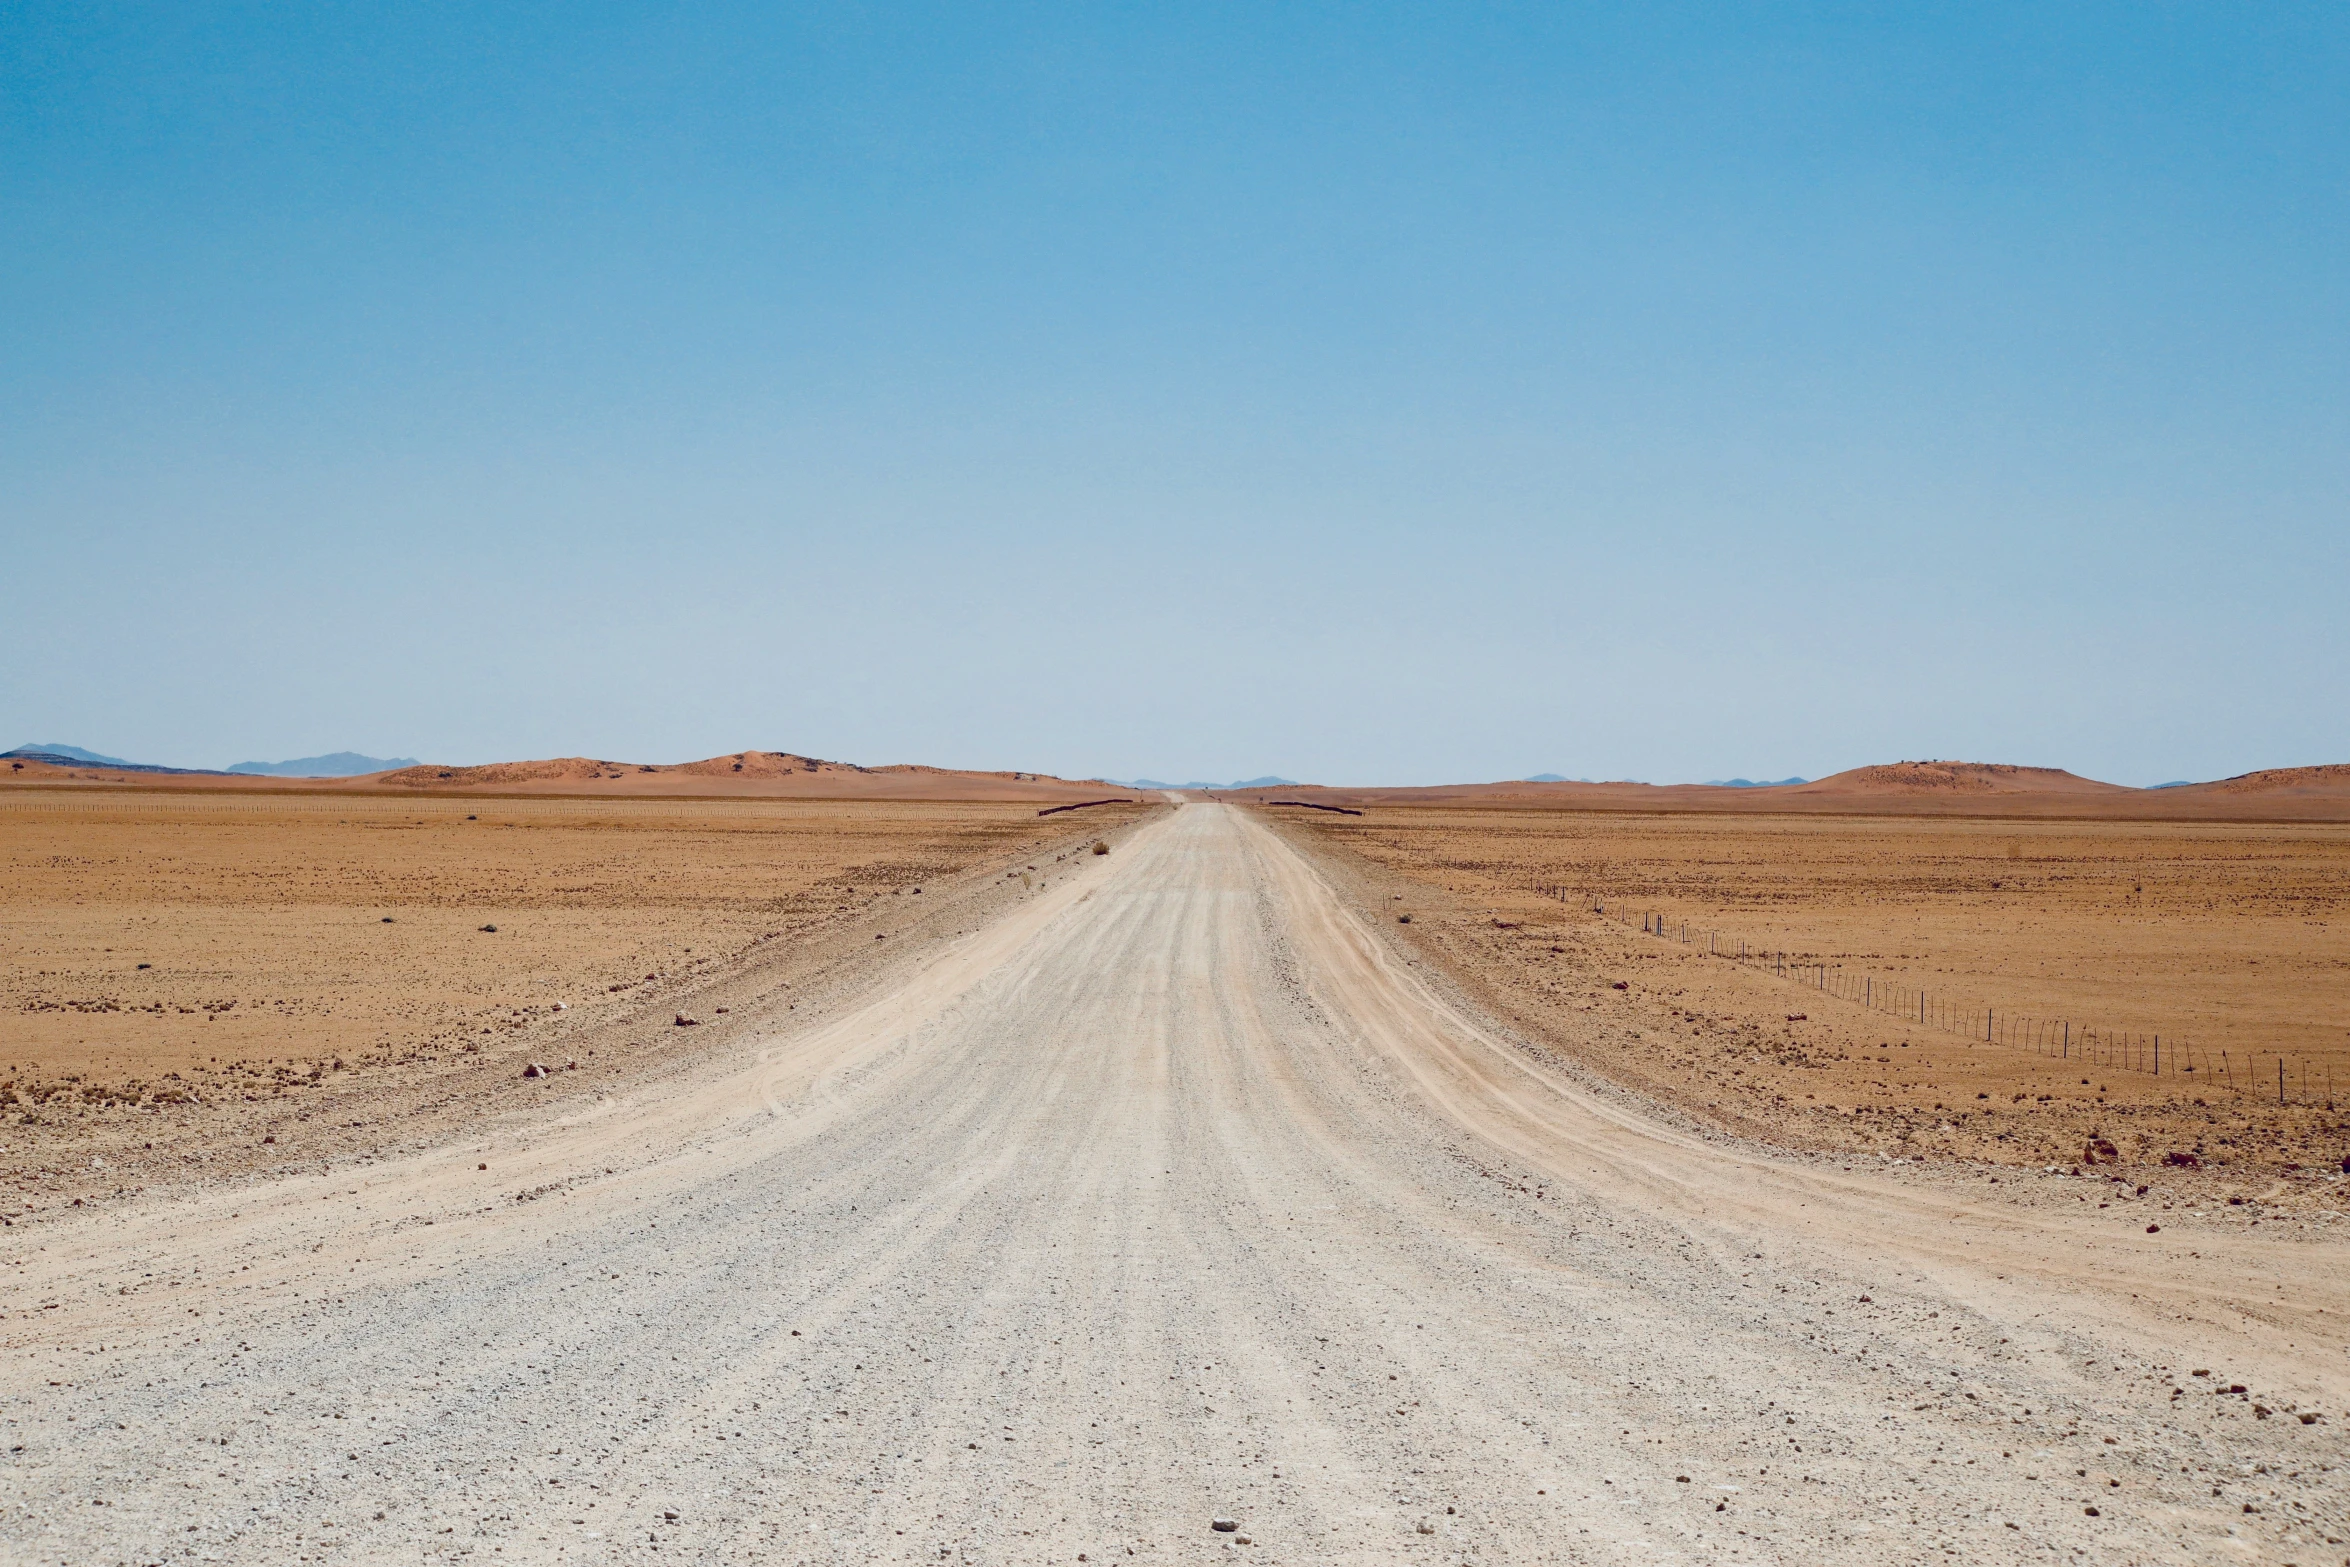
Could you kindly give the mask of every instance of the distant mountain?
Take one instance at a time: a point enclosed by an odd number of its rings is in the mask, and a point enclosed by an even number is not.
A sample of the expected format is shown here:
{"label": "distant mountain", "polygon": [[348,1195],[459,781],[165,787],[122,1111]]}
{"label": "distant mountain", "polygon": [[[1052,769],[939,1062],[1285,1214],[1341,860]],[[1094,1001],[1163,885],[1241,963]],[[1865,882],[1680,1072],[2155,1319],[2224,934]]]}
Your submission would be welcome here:
{"label": "distant mountain", "polygon": [[121,759],[92,752],[75,746],[58,743],[26,744],[6,753],[0,753],[12,758],[64,758],[81,764],[123,767],[136,767],[144,765],[131,763]]}
{"label": "distant mountain", "polygon": [[2149,786],[2153,789],[2169,789],[2185,787],[2192,787],[2193,781],[2189,780],[2176,780]]}
{"label": "distant mountain", "polygon": [[259,762],[240,762],[226,770],[238,774],[295,777],[341,777],[361,775],[420,765],[415,758],[378,758],[346,751],[273,763]]}
{"label": "distant mountain", "polygon": [[1793,776],[1780,780],[1755,781],[1742,778],[1706,781],[1707,786],[1743,788],[1778,787],[1804,784],[1810,780],[1802,777]]}
{"label": "distant mountain", "polygon": [[[225,770],[231,774],[294,777],[345,777],[416,765],[414,759],[379,759],[347,751],[274,763],[244,762]],[[0,755],[0,759],[36,760],[57,766],[100,767],[135,772],[170,774],[205,774],[212,770],[137,763],[61,743],[28,744]]]}
{"label": "distant mountain", "polygon": [[1566,782],[1589,783],[1593,781],[1587,778],[1570,778],[1554,773],[1545,773],[1532,776],[1520,781],[1539,783],[1562,783]]}
{"label": "distant mountain", "polygon": [[205,770],[136,763],[108,757],[76,747],[58,744],[24,745],[0,755],[0,760],[31,761],[64,768],[85,767],[101,767],[119,771],[156,774],[196,774]]}
{"label": "distant mountain", "polygon": [[1102,782],[1118,787],[1138,789],[1187,789],[1213,791],[1296,786],[1297,781],[1269,775],[1255,779],[1223,783],[1197,781],[1174,783],[1148,779],[1118,780],[1104,778]]}

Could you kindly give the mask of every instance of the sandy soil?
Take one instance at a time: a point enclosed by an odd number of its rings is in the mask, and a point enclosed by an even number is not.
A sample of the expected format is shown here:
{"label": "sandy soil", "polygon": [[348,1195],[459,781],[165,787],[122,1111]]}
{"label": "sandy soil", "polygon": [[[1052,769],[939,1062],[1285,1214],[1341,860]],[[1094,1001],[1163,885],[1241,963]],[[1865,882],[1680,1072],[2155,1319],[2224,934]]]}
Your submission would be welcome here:
{"label": "sandy soil", "polygon": [[[2073,1166],[2105,1139],[2115,1165],[2140,1173],[2181,1152],[2236,1180],[2231,1193],[2317,1199],[2312,1177],[2350,1155],[2350,1119],[2325,1091],[2328,1078],[2350,1087],[2350,828],[2332,824],[2179,824],[1676,815],[1379,806],[1360,818],[1298,813],[1293,827],[1364,870],[1366,894],[1415,919],[1400,935],[1461,976],[1486,1006],[1626,1083],[1735,1129],[1804,1146]],[[2061,1032],[2028,1025],[2061,1017],[2082,1043],[2090,1027],[2169,1039],[2165,1077],[2058,1050]],[[1986,1003],[2022,1043],[1984,1046],[1967,1027],[1921,1027],[1887,1000],[1920,985],[1970,1019]],[[1789,956],[1786,979],[1707,956],[1705,947],[1641,935],[1648,914]],[[1816,964],[1846,992],[1873,974],[1876,1009],[1816,989],[1803,972]],[[2288,1105],[2274,1102],[2279,1052],[2293,1065]],[[2224,1049],[2235,1079],[2207,1070]]]}
{"label": "sandy soil", "polygon": [[[964,907],[970,879],[1031,876],[1148,808],[1119,805],[1040,818],[1032,804],[785,801],[321,800],[307,796],[204,796],[151,792],[0,796],[0,1091],[13,1170],[74,1166],[80,1183],[40,1180],[35,1203],[108,1193],[158,1156],[225,1156],[202,1131],[221,1102],[266,1104],[307,1121],[383,1123],[383,1094],[451,1096],[480,1072],[510,1080],[520,1058],[606,1069],[687,1048],[675,1010],[756,954],[777,983],[830,962],[837,948],[985,912]],[[293,1142],[293,1127],[271,1124],[264,1135]]]}
{"label": "sandy soil", "polygon": [[1143,822],[960,934],[904,942],[854,1003],[788,1012],[772,997],[730,1014],[731,1043],[688,1072],[491,1118],[445,1147],[131,1199],[15,1231],[0,1294],[0,1398],[10,1430],[0,1532],[17,1561],[994,1561],[1567,1562],[2328,1561],[2349,1532],[2350,1285],[2341,1232],[2317,1220],[2249,1227],[2053,1174],[2010,1180],[1768,1151],[1661,1116],[1476,1014],[1302,853],[1253,813],[1193,805]]}

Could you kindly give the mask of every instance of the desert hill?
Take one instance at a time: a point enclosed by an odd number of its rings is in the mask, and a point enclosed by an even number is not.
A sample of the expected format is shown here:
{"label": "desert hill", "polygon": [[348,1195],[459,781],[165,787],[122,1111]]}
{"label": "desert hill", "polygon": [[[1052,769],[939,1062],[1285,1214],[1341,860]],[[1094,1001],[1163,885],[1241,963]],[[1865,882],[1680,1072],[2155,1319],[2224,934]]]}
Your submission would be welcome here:
{"label": "desert hill", "polygon": [[[1287,798],[1354,808],[1413,805],[1597,811],[1999,816],[2134,820],[2350,820],[2350,763],[2275,769],[2209,782],[2145,790],[2101,782],[2055,768],[1947,761],[1905,761],[1858,768],[1802,784],[1748,785],[1513,780],[1487,783],[1401,787],[1260,784],[1215,791],[1214,798],[1263,804]],[[866,766],[787,752],[748,750],[678,764],[637,763],[577,756],[465,766],[418,765],[346,778],[284,777],[103,766],[56,754],[0,755],[0,787],[132,785],[165,790],[246,790],[324,793],[920,800],[1025,800],[1062,804],[1118,790],[1101,779],[1074,780],[1036,773],[959,770],[912,764]]]}
{"label": "desert hill", "polygon": [[1786,792],[1814,795],[1888,793],[1911,795],[2075,794],[2128,794],[2140,792],[2124,786],[2083,778],[2061,769],[2000,764],[1941,761],[1905,761],[1861,767],[1788,788]]}
{"label": "desert hill", "polygon": [[2322,765],[2262,770],[2211,782],[2177,786],[2176,792],[2183,794],[2240,795],[2266,794],[2327,795],[2350,792],[2350,764]]}
{"label": "desert hill", "polygon": [[1675,812],[1989,816],[2131,820],[2350,820],[2350,764],[2273,770],[2216,782],[2146,790],[2097,781],[2054,768],[1945,761],[1906,761],[1862,767],[1806,783],[1757,786],[1517,781],[1395,788],[1300,785],[1221,792],[1215,797],[1259,803],[1293,800],[1363,809],[1381,806],[1430,806],[1671,813]]}
{"label": "desert hill", "polygon": [[148,771],[72,763],[63,758],[23,757],[0,769],[0,784],[85,786],[135,783],[147,788],[325,793],[849,798],[888,800],[1031,800],[1054,803],[1101,796],[1105,787],[1097,780],[1067,780],[1039,773],[971,771],[907,764],[870,767],[776,751],[746,751],[678,764],[633,763],[576,756],[467,766],[417,765],[357,777],[304,778],[241,774]]}

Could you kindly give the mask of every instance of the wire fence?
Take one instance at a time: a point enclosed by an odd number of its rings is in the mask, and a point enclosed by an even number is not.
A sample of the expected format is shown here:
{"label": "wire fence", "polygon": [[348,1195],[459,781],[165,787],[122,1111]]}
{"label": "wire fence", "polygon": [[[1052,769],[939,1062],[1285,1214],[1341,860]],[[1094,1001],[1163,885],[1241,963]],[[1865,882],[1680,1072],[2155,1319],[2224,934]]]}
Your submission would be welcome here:
{"label": "wire fence", "polygon": [[2173,1033],[2121,1029],[2069,1019],[2039,1016],[1834,963],[1810,961],[1782,949],[1753,947],[1745,939],[1626,902],[1552,884],[1534,890],[1563,903],[1583,902],[1592,913],[1652,937],[1697,950],[1879,1014],[1988,1045],[2001,1046],[2104,1070],[2133,1072],[2286,1105],[2296,1103],[2335,1108],[2334,1064],[2291,1052],[2218,1049]]}

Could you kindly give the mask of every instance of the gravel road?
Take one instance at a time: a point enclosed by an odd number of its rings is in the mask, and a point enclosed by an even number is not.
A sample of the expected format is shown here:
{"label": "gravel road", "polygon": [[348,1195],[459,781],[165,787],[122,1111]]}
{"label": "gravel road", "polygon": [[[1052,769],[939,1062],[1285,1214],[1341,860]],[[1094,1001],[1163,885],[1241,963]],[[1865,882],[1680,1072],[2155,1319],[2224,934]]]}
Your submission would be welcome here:
{"label": "gravel road", "polygon": [[10,1562],[675,1561],[1856,1562],[2350,1561],[2350,1258],[2338,1241],[2276,1241],[2072,1201],[2065,1176],[2023,1195],[1926,1173],[1780,1155],[1674,1124],[1477,1023],[1260,818],[1192,803],[930,955],[903,984],[829,1016],[778,1015],[738,1058],[699,1075],[395,1161],[127,1204],[13,1239],[0,1296],[7,1459],[0,1551]]}

